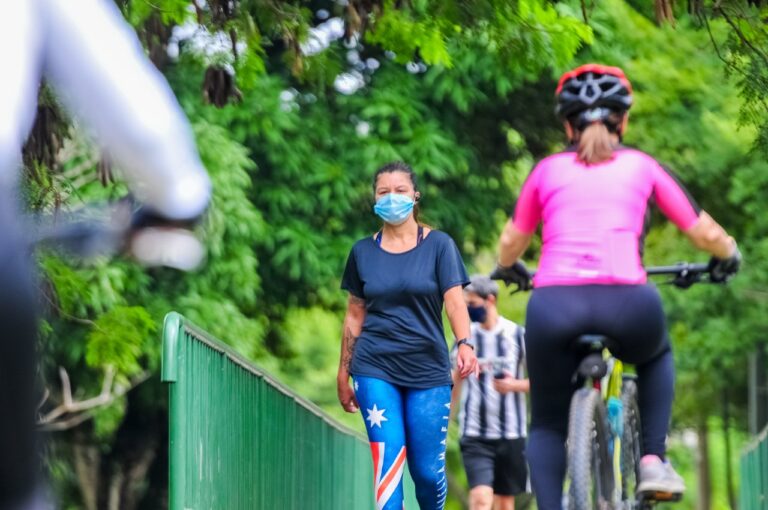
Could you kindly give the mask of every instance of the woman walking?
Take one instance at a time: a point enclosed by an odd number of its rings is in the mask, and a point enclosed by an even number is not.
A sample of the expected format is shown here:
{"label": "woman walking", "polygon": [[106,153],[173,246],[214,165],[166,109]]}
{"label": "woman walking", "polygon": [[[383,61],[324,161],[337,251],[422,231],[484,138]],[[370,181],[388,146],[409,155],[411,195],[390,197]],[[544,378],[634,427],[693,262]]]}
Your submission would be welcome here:
{"label": "woman walking", "polygon": [[357,242],[349,254],[341,286],[349,293],[337,382],[339,402],[348,413],[361,411],[370,441],[374,467],[376,504],[379,510],[403,510],[402,473],[406,460],[416,488],[416,494],[421,510],[442,510],[447,494],[445,471],[445,442],[450,412],[451,366],[443,329],[442,312],[444,306],[454,334],[458,340],[458,369],[462,378],[476,371],[477,361],[470,340],[470,323],[462,290],[469,280],[457,247],[449,235],[417,223],[417,203],[420,197],[413,170],[407,164],[396,162],[385,165],[376,172],[374,179],[375,212],[384,222],[380,231]]}

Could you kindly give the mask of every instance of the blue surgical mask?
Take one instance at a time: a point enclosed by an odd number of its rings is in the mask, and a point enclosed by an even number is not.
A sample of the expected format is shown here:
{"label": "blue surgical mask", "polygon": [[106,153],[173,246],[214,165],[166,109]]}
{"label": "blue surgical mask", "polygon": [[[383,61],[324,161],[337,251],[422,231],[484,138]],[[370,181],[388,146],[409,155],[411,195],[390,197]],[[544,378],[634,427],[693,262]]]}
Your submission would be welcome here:
{"label": "blue surgical mask", "polygon": [[390,193],[380,198],[373,207],[374,212],[383,220],[388,223],[394,225],[399,225],[406,221],[411,214],[414,208],[415,202],[410,196],[396,193]]}
{"label": "blue surgical mask", "polygon": [[472,322],[483,323],[487,320],[487,308],[484,306],[473,306],[469,305],[468,308],[469,317]]}

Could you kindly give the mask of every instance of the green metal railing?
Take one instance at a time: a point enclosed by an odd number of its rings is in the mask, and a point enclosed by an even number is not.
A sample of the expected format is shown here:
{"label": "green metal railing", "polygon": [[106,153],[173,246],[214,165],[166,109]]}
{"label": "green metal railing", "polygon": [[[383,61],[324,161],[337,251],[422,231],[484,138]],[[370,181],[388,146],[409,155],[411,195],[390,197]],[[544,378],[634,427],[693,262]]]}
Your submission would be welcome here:
{"label": "green metal railing", "polygon": [[[339,424],[306,399],[302,398],[262,370],[173,311],[165,317],[163,338],[162,381],[169,384],[170,475],[169,482],[169,510],[359,510],[374,509],[372,464],[368,442],[364,437]],[[406,472],[405,478],[406,508],[416,508],[412,482]]]}
{"label": "green metal railing", "polygon": [[768,426],[747,446],[742,456],[740,464],[741,478],[739,510],[768,510]]}

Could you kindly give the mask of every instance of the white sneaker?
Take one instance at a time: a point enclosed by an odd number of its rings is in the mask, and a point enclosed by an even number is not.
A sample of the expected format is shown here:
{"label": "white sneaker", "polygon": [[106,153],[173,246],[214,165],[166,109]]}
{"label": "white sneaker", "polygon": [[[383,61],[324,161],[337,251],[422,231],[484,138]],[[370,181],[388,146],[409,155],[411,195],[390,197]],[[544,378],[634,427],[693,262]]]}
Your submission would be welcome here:
{"label": "white sneaker", "polygon": [[652,455],[646,455],[641,460],[639,478],[639,483],[637,489],[638,493],[654,492],[675,494],[674,495],[685,493],[685,484],[683,479],[672,467],[668,462],[663,462],[658,456]]}

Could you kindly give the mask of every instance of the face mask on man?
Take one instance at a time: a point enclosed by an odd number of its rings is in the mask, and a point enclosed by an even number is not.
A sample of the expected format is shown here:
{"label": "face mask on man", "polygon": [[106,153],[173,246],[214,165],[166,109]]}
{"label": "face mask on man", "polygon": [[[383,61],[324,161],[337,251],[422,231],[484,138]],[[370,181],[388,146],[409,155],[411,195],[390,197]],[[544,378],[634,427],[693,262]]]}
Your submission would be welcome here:
{"label": "face mask on man", "polygon": [[415,204],[414,199],[407,195],[395,193],[390,193],[380,198],[374,206],[374,212],[384,221],[392,225],[399,225],[405,222],[412,212]]}
{"label": "face mask on man", "polygon": [[483,323],[487,320],[487,308],[481,305],[477,306],[468,305],[468,309],[469,317],[472,322]]}

